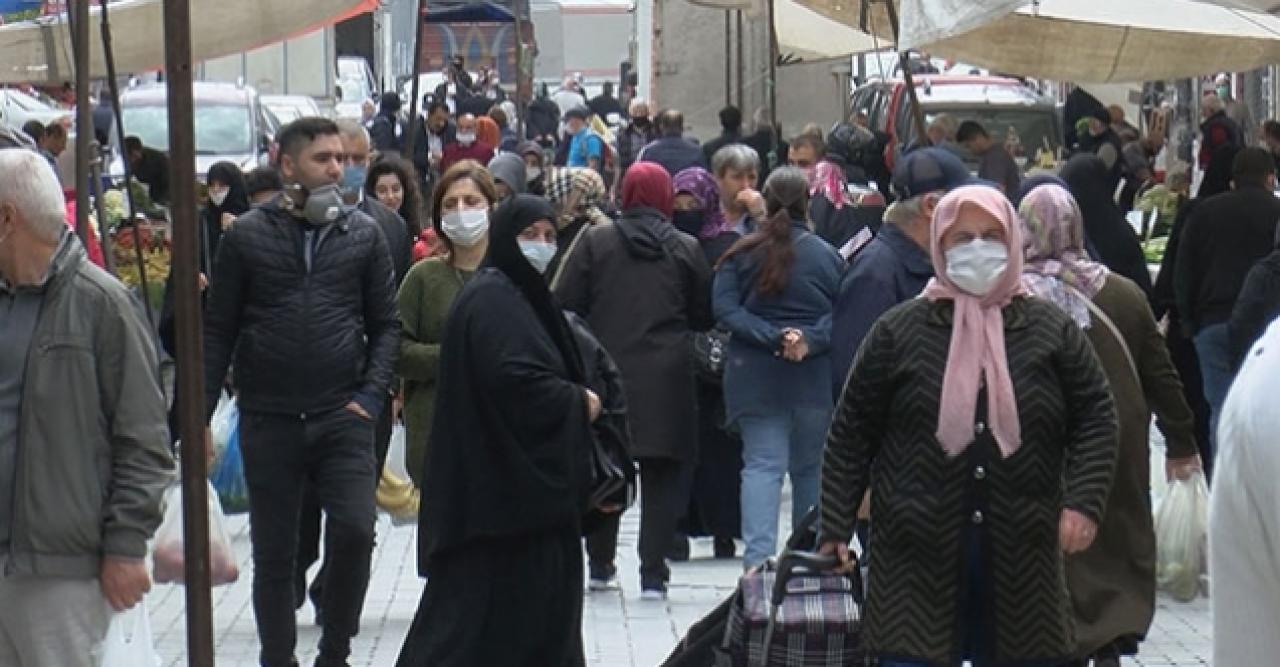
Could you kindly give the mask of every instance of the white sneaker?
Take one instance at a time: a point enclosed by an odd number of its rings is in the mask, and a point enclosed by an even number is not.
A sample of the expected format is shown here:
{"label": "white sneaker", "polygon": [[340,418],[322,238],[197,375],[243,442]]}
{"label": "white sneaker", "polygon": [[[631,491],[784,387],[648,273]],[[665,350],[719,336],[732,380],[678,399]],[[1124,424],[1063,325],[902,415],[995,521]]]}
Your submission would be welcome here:
{"label": "white sneaker", "polygon": [[664,601],[668,599],[668,593],[665,587],[658,589],[644,589],[641,594],[641,601]]}

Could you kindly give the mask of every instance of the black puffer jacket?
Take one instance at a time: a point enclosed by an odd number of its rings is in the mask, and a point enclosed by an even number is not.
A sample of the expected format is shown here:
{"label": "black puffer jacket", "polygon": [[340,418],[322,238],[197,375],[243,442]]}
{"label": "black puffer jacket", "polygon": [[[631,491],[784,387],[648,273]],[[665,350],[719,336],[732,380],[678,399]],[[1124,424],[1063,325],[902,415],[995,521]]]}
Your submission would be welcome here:
{"label": "black puffer jacket", "polygon": [[221,242],[215,266],[219,278],[209,297],[205,330],[207,415],[211,415],[233,353],[241,408],[246,411],[302,415],[338,409],[354,399],[372,416],[379,413],[387,396],[399,343],[399,323],[395,301],[394,271],[386,240],[374,221],[354,208],[328,227],[316,228],[280,208],[279,199],[240,217]]}

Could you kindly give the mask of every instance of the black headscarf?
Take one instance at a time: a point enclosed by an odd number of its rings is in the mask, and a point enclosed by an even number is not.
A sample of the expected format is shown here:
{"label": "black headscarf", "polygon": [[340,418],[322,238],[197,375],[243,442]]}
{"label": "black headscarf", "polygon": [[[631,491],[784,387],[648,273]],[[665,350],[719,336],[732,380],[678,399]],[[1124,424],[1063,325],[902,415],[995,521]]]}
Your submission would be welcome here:
{"label": "black headscarf", "polygon": [[1096,259],[1117,273],[1134,281],[1149,295],[1152,288],[1149,270],[1136,234],[1113,199],[1108,170],[1102,159],[1092,154],[1082,153],[1072,157],[1063,168],[1060,175],[1075,198],[1083,216],[1086,240],[1097,254]]}
{"label": "black headscarf", "polygon": [[1212,196],[1230,191],[1233,174],[1233,166],[1235,158],[1242,148],[1234,144],[1228,144],[1218,148],[1213,152],[1197,194],[1197,199],[1202,200]]}
{"label": "black headscarf", "polygon": [[559,350],[573,382],[582,383],[585,376],[574,338],[561,310],[555,304],[545,279],[527,260],[520,249],[517,239],[524,230],[538,221],[545,220],[554,224],[556,217],[551,205],[546,199],[530,195],[520,194],[498,207],[492,217],[486,265],[502,272],[520,289]]}
{"label": "black headscarf", "polygon": [[225,212],[237,217],[247,212],[251,206],[243,173],[233,162],[224,161],[213,164],[207,174],[207,182],[217,182],[227,185],[229,189],[227,196],[221,205],[216,205],[211,201],[207,202],[202,217],[203,227],[200,239],[200,257],[201,271],[211,277],[213,264],[223,232],[221,219]]}

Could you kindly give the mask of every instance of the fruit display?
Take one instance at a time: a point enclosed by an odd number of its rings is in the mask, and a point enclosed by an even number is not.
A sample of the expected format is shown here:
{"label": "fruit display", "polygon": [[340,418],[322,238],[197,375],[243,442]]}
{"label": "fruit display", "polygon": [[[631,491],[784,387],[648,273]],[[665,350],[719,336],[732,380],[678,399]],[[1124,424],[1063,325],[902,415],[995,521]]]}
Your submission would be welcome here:
{"label": "fruit display", "polygon": [[162,304],[165,283],[169,275],[171,264],[171,244],[167,234],[161,227],[144,222],[137,225],[117,228],[115,233],[112,247],[117,275],[123,283],[138,291],[142,284],[136,251],[137,239],[141,240],[142,251],[147,282],[147,297],[153,308],[159,310]]}

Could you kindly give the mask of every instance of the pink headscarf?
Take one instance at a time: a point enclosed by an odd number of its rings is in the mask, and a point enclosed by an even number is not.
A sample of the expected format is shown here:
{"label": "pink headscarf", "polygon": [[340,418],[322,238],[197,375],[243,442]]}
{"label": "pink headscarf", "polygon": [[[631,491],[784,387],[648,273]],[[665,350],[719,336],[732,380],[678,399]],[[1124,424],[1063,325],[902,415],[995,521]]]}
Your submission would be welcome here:
{"label": "pink headscarf", "polygon": [[[924,296],[931,300],[950,300],[954,302],[953,328],[942,392],[937,439],[952,458],[962,453],[974,440],[974,421],[981,378],[986,378],[988,412],[987,421],[1001,451],[1007,459],[1021,446],[1021,432],[1015,396],[1007,362],[1002,308],[1008,305],[1014,297],[1025,293],[1021,285],[1022,265],[1022,233],[1016,212],[1003,194],[987,185],[960,187],[946,195],[938,204],[933,217],[931,255],[936,277],[925,287]],[[1010,250],[1007,269],[986,297],[975,297],[955,286],[946,275],[947,262],[941,245],[943,236],[958,221],[964,206],[976,206],[999,220],[1005,229]]]}

